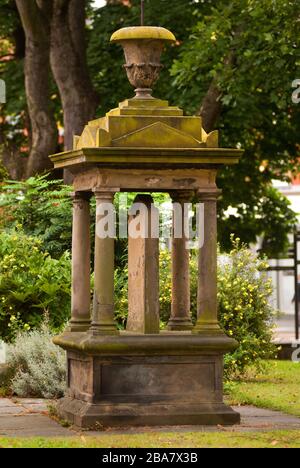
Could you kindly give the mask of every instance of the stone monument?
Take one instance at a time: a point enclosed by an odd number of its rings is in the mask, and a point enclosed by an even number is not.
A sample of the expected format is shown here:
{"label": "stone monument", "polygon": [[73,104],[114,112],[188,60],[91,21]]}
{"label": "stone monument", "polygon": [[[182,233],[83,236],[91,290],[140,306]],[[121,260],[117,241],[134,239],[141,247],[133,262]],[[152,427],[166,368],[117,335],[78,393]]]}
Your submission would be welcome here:
{"label": "stone monument", "polygon": [[[236,347],[236,342],[225,335],[218,323],[217,310],[217,199],[220,193],[216,185],[217,170],[225,164],[236,164],[242,154],[241,150],[219,148],[217,131],[208,134],[203,130],[200,117],[184,116],[181,108],[169,106],[168,102],[152,97],[152,87],[159,75],[161,54],[166,43],[176,42],[174,35],[165,28],[140,26],[122,29],[113,34],[111,41],[121,44],[124,48],[126,60],[125,68],[130,82],[135,88],[136,97],[124,101],[104,117],[87,123],[82,135],[74,137],[74,150],[51,156],[54,167],[68,169],[74,176],[73,242],[72,253],[72,307],[69,327],[53,341],[67,351],[67,395],[58,403],[58,411],[62,417],[78,427],[91,428],[102,426],[143,425],[231,425],[239,422],[241,416],[223,403],[223,355]],[[93,301],[90,290],[90,198],[95,196],[97,209],[96,226],[101,221],[117,192],[139,192],[138,200],[148,207],[153,203],[149,192],[169,192],[174,203],[183,205],[196,197],[204,206],[204,244],[199,253],[198,294],[198,321],[193,327],[190,310],[189,252],[185,236],[172,239],[172,308],[167,331],[159,331],[159,241],[146,235],[138,239],[129,239],[129,304],[127,329],[119,333],[114,316],[114,240],[112,236],[95,235],[94,284]]]}

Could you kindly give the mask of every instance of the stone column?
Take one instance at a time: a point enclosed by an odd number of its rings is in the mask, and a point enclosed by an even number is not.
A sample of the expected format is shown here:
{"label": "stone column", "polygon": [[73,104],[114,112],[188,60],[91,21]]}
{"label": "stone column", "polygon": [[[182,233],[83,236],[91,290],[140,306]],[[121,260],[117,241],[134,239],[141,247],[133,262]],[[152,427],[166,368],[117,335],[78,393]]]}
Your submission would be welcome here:
{"label": "stone column", "polygon": [[218,320],[217,303],[217,199],[221,192],[217,188],[210,191],[202,192],[198,192],[199,202],[204,204],[204,239],[203,245],[199,251],[198,282],[198,293],[197,308],[198,317],[196,325],[193,330],[194,333],[222,333]]}
{"label": "stone column", "polygon": [[72,288],[71,311],[71,320],[69,326],[69,330],[73,332],[80,332],[85,331],[89,328],[91,320],[90,315],[90,226],[90,194],[86,192],[76,192],[73,196],[73,220],[72,243]]}
{"label": "stone column", "polygon": [[91,335],[109,335],[118,333],[114,317],[114,236],[109,226],[105,236],[100,228],[101,222],[105,222],[108,212],[112,213],[114,196],[114,192],[99,192],[95,192],[96,204],[95,260],[94,265],[94,282],[93,319],[91,329]]}
{"label": "stone column", "polygon": [[159,215],[158,210],[154,207],[151,195],[138,195],[134,202],[129,219],[128,260],[128,317],[126,330],[133,333],[152,334],[158,334],[160,325],[159,306]]}
{"label": "stone column", "polygon": [[190,274],[189,270],[190,256],[190,252],[187,244],[189,240],[185,233],[185,214],[184,204],[190,202],[192,197],[193,193],[189,192],[175,192],[171,194],[173,205],[173,225],[172,248],[172,293],[171,316],[168,325],[169,330],[177,331],[192,330],[192,323],[190,311]]}

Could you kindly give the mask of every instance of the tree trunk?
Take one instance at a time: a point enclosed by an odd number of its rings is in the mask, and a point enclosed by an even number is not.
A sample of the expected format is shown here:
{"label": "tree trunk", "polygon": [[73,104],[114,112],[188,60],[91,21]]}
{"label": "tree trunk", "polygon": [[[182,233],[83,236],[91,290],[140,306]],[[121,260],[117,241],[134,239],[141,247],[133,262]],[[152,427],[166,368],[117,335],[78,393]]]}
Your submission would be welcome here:
{"label": "tree trunk", "polygon": [[215,129],[216,122],[217,122],[222,110],[221,98],[222,94],[217,85],[215,81],[213,81],[210,86],[207,93],[204,98],[200,109],[199,114],[202,118],[202,125],[205,131],[209,133]]}
{"label": "tree trunk", "polygon": [[86,58],[85,35],[85,0],[53,0],[53,12],[51,26],[51,65],[54,77],[59,89],[64,113],[65,143],[65,149],[70,150],[73,146],[73,134],[80,135],[88,121],[94,117],[98,101],[98,98],[93,88],[88,72]]}
{"label": "tree trunk", "polygon": [[[222,109],[222,104],[221,99],[223,94],[221,90],[218,85],[218,77],[216,77],[211,83],[209,88],[202,102],[199,114],[202,118],[202,125],[205,131],[208,133],[214,130],[217,122],[220,116]],[[224,68],[232,67],[235,62],[235,54],[233,50],[230,50],[228,54],[224,60]],[[235,33],[236,36],[240,35],[243,30],[243,25],[240,25],[237,29]]]}
{"label": "tree trunk", "polygon": [[14,180],[19,180],[23,178],[25,173],[27,158],[22,157],[19,146],[13,140],[8,141],[5,137],[5,133],[3,132],[1,127],[5,125],[5,117],[0,114],[0,145],[1,149],[0,160],[0,166],[2,162],[8,174],[9,179]]}
{"label": "tree trunk", "polygon": [[4,166],[8,174],[10,180],[22,180],[26,171],[26,165],[27,159],[21,154],[18,146],[12,143],[13,144],[7,145],[7,144],[2,146],[1,155],[1,159]]}
{"label": "tree trunk", "polygon": [[51,107],[49,84],[50,64],[49,66],[50,40],[49,7],[52,2],[39,0],[16,0],[17,7],[19,12],[25,33],[26,38],[25,81],[26,93],[32,132],[32,144],[26,171],[26,176],[29,177],[52,167],[49,157],[50,154],[55,152],[57,144],[57,131],[56,124]]}

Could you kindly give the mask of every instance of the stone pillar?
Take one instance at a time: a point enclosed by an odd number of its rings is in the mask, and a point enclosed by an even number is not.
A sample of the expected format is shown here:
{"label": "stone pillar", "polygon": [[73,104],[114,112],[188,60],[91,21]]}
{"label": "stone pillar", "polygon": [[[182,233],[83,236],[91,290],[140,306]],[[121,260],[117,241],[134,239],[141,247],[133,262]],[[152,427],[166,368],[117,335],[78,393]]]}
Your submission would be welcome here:
{"label": "stone pillar", "polygon": [[185,214],[184,204],[190,202],[193,194],[190,192],[175,192],[171,194],[173,205],[173,225],[172,248],[172,295],[171,316],[168,325],[169,330],[177,331],[192,330],[192,323],[190,311],[190,274],[189,270],[190,256],[190,252],[187,244],[189,240],[185,232]]}
{"label": "stone pillar", "polygon": [[204,240],[203,245],[199,251],[198,282],[198,292],[197,309],[198,317],[196,325],[193,330],[194,333],[222,333],[218,320],[217,301],[217,199],[221,192],[217,189],[198,193],[200,203],[204,203]]}
{"label": "stone pillar", "polygon": [[160,322],[159,311],[159,214],[157,209],[153,205],[153,200],[151,196],[147,195],[138,195],[135,200],[134,204],[139,204],[144,208],[137,214],[132,213],[129,219],[128,260],[128,318],[126,330],[130,332],[146,334],[158,334]]}
{"label": "stone pillar", "polygon": [[73,332],[80,332],[88,330],[91,321],[90,314],[90,225],[90,194],[86,192],[76,192],[73,196],[73,220],[72,243],[72,288],[71,311],[71,320],[69,326],[69,330]]}
{"label": "stone pillar", "polygon": [[100,224],[105,222],[107,215],[113,213],[113,208],[114,192],[95,192],[96,204],[95,251],[94,274],[94,284],[93,317],[91,329],[90,330],[92,335],[110,335],[118,333],[114,317],[114,234],[109,226],[104,236]]}

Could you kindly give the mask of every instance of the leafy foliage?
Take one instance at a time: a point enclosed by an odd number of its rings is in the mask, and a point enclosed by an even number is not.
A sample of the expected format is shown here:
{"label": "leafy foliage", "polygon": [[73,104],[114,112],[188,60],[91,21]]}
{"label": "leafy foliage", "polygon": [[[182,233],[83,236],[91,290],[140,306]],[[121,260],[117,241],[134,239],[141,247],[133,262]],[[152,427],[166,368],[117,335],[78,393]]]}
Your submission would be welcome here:
{"label": "leafy foliage", "polygon": [[51,258],[42,248],[42,241],[35,237],[29,237],[20,230],[8,232],[0,231],[0,338],[5,341],[12,341],[16,336],[19,330],[28,330],[38,327],[47,313],[49,317],[49,324],[52,330],[59,330],[66,322],[70,313],[70,299],[71,277],[70,259],[67,251],[58,259]]}
{"label": "leafy foliage", "polygon": [[33,178],[20,182],[10,182],[2,187],[2,192],[0,196],[0,205],[9,216],[5,224],[6,230],[21,225],[24,232],[31,236],[35,236],[42,240],[42,248],[55,258],[59,258],[65,251],[70,251],[71,247],[72,225],[72,213],[71,188],[65,185],[59,180],[49,180],[48,175]]}

